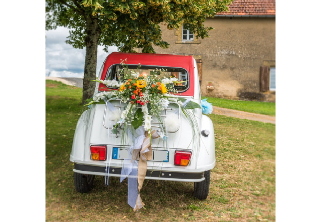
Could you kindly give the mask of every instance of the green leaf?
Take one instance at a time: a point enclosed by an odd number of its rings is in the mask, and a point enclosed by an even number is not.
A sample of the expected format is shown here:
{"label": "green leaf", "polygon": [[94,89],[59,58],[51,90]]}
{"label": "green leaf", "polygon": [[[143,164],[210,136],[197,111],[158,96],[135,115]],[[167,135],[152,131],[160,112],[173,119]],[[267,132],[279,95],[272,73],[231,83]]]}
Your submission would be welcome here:
{"label": "green leaf", "polygon": [[117,128],[113,128],[112,131],[113,134],[118,134],[119,132],[119,130]]}
{"label": "green leaf", "polygon": [[143,123],[143,113],[141,108],[138,108],[134,115],[134,119],[131,123],[134,128],[135,129],[136,129],[142,125]]}
{"label": "green leaf", "polygon": [[[186,109],[190,109],[201,108],[201,106],[199,104],[192,101],[189,101],[185,107],[183,108]],[[179,98],[178,100],[179,100],[183,103],[187,100],[183,98]]]}
{"label": "green leaf", "polygon": [[201,107],[199,104],[192,101],[191,101],[183,108],[188,109],[202,108]]}

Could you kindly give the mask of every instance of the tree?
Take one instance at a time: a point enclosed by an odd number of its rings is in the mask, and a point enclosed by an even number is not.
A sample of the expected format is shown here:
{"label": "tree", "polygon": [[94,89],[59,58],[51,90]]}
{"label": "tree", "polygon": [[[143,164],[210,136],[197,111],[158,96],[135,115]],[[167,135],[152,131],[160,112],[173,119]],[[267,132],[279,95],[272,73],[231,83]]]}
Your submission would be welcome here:
{"label": "tree", "polygon": [[135,49],[142,48],[142,52],[149,53],[154,53],[153,45],[159,46],[163,48],[167,48],[169,44],[162,39],[160,23],[165,23],[168,29],[173,29],[178,28],[184,23],[188,29],[194,33],[197,38],[204,38],[208,36],[208,32],[213,27],[204,27],[203,23],[207,17],[213,17],[216,13],[228,10],[227,6],[231,4],[232,0],[46,0],[46,30],[54,29],[58,26],[66,27],[70,29],[66,42],[76,48],[86,48],[83,85],[83,95],[82,102],[84,103],[86,99],[91,98],[94,92],[95,82],[90,81],[96,79],[97,51],[98,45],[105,46],[104,50],[107,51],[107,46],[113,45],[118,46],[120,51],[125,52],[135,52]]}

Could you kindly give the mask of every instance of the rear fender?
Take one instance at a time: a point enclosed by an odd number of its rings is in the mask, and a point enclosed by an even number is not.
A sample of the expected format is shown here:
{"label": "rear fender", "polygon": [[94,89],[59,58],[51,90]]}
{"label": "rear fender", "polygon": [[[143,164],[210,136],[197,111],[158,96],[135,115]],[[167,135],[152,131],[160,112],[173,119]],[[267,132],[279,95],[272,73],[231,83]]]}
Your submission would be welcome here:
{"label": "rear fender", "polygon": [[201,126],[201,131],[205,130],[209,131],[209,135],[206,137],[201,134],[200,137],[200,148],[197,161],[197,169],[203,169],[204,171],[213,169],[215,165],[216,160],[215,155],[215,146],[214,129],[213,124],[211,120],[208,116],[204,115],[202,115]]}
{"label": "rear fender", "polygon": [[84,161],[85,159],[85,147],[88,147],[89,143],[88,145],[89,138],[86,138],[90,135],[89,131],[91,131],[92,125],[92,120],[94,112],[92,110],[94,109],[89,109],[85,111],[84,111],[78,120],[73,140],[72,150],[70,156],[70,160],[71,162],[80,161]]}

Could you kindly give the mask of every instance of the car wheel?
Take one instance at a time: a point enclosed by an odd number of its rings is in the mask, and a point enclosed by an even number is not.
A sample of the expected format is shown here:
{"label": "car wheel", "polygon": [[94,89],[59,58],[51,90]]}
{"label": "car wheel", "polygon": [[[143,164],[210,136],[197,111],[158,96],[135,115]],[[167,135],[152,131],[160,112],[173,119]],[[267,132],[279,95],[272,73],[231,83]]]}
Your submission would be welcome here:
{"label": "car wheel", "polygon": [[210,169],[209,171],[205,171],[204,174],[205,180],[204,180],[200,182],[195,182],[194,185],[194,197],[199,198],[197,199],[203,200],[207,198],[209,192],[210,180]]}
{"label": "car wheel", "polygon": [[86,193],[90,191],[93,187],[93,183],[95,176],[96,175],[88,175],[76,173],[74,171],[74,184],[77,192],[84,193]]}

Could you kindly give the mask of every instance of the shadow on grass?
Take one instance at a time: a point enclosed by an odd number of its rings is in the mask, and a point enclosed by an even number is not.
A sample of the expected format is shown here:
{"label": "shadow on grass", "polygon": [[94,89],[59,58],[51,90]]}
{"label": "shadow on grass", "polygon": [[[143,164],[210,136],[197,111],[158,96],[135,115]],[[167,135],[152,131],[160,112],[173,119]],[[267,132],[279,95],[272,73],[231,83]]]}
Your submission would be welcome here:
{"label": "shadow on grass", "polygon": [[[172,208],[176,207],[182,202],[186,203],[195,199],[193,196],[193,183],[177,182],[167,181],[145,180],[141,192],[141,197],[144,203],[146,208],[151,208],[155,209],[159,208],[163,209],[163,207]],[[120,207],[124,209],[131,210],[131,207],[127,203],[127,191],[128,187],[126,178],[121,184],[119,178],[111,177],[109,179],[109,186],[105,186],[105,177],[100,176],[96,176],[94,183],[94,188],[88,193],[83,194],[77,193],[73,187],[72,188],[73,192],[69,193],[69,197],[63,195],[66,199],[73,198],[78,199],[79,206],[85,206],[86,208],[91,205],[93,205],[93,200],[95,204],[100,203],[103,208],[108,207],[105,205],[111,206],[115,206]]]}

